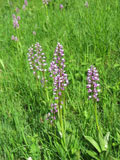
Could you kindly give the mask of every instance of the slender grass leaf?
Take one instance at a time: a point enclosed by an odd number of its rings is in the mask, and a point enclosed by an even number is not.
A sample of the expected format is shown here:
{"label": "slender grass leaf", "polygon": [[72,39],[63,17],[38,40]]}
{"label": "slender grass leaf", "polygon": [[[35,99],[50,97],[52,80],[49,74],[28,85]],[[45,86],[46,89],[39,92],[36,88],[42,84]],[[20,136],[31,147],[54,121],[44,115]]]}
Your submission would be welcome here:
{"label": "slender grass leaf", "polygon": [[111,158],[110,156],[111,160],[120,160],[117,158],[115,158],[111,156]]}
{"label": "slender grass leaf", "polygon": [[66,154],[64,150],[60,144],[56,141],[55,144],[55,146],[60,156],[64,159],[66,159]]}

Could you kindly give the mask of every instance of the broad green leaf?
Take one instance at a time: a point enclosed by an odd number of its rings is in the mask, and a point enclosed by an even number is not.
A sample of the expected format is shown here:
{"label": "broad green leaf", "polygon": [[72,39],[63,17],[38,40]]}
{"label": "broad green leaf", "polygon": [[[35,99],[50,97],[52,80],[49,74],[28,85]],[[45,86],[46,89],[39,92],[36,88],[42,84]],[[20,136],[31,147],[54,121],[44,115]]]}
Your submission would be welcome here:
{"label": "broad green leaf", "polygon": [[56,123],[59,134],[62,139],[61,127],[59,121],[56,122]]}
{"label": "broad green leaf", "polygon": [[98,144],[92,137],[88,136],[84,136],[86,140],[88,140],[95,148],[100,154],[101,150]]}
{"label": "broad green leaf", "polygon": [[88,150],[85,151],[89,154],[87,155],[91,156],[92,158],[96,158],[94,159],[98,160],[100,159],[96,156],[98,156],[96,152]]}
{"label": "broad green leaf", "polygon": [[106,151],[108,148],[108,144],[109,140],[110,132],[107,132],[104,138],[105,144]]}
{"label": "broad green leaf", "polygon": [[102,133],[100,133],[98,134],[100,146],[102,150],[102,151],[106,151],[108,149],[105,147],[106,143],[103,137]]}

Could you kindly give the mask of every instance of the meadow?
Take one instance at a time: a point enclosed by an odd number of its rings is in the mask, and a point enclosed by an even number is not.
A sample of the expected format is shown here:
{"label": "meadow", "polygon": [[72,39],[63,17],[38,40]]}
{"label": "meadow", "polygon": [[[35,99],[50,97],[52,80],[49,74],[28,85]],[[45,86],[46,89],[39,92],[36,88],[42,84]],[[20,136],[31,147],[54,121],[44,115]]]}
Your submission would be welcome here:
{"label": "meadow", "polygon": [[[0,160],[120,160],[120,0],[87,0],[54,0],[48,1],[48,4],[44,4],[42,0],[30,0],[26,1],[22,0],[0,0]],[[99,81],[99,85],[98,99],[89,97],[91,92],[88,82],[90,74],[95,74]],[[37,76],[35,66],[32,66],[33,62],[30,57],[33,51],[30,51],[37,46],[38,48],[33,52],[37,53],[39,46],[43,47],[40,51],[42,59],[40,64],[47,69],[40,68],[37,72]],[[56,65],[51,66],[51,62],[55,61],[58,54],[57,61],[61,60],[60,63],[56,61]],[[51,107],[56,104],[57,108],[51,111]],[[64,88],[55,87],[58,83]],[[54,113],[54,117],[48,118]],[[56,70],[52,69],[56,66]],[[62,75],[62,79],[58,82]],[[58,96],[55,97],[56,92]]]}

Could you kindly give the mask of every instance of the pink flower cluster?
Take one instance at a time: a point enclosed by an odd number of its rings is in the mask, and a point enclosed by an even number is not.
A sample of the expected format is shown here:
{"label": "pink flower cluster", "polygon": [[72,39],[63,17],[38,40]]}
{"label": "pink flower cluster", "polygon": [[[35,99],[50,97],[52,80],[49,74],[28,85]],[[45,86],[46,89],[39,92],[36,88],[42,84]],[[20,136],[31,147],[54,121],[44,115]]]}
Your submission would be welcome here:
{"label": "pink flower cluster", "polygon": [[22,8],[24,10],[27,8],[25,7],[29,5],[28,4],[27,0],[24,0],[24,4]]}
{"label": "pink flower cluster", "polygon": [[48,4],[50,0],[42,0],[44,5],[48,5]]}
{"label": "pink flower cluster", "polygon": [[[34,47],[32,44],[32,48],[31,46],[28,50],[29,51],[28,54],[28,59],[30,67],[30,68],[33,72],[33,73],[36,77],[38,79],[40,78],[40,74],[39,76],[38,71],[41,71],[43,74],[43,76],[44,76],[44,73],[44,72],[48,70],[45,68],[46,64],[47,66],[46,59],[45,53],[42,52],[42,49],[39,43],[37,42]],[[43,78],[42,76],[42,81],[43,79],[44,77]]]}
{"label": "pink flower cluster", "polygon": [[[17,16],[14,14],[12,15],[13,21],[13,27],[16,29],[20,28],[19,27],[19,22],[21,18],[19,17],[21,16]],[[11,38],[11,40],[18,41],[18,40],[17,36],[12,35]],[[24,8],[25,10],[25,8],[28,4],[27,0],[24,0],[23,10]],[[17,15],[19,12],[19,8],[17,6],[16,9],[15,8]]]}
{"label": "pink flower cluster", "polygon": [[31,32],[34,34],[32,35],[36,35],[36,32],[35,31]]}
{"label": "pink flower cluster", "polygon": [[63,4],[60,4],[60,9],[62,10],[64,8]]}
{"label": "pink flower cluster", "polygon": [[19,8],[17,6],[15,10],[16,10],[16,13],[19,13]]}
{"label": "pink flower cluster", "polygon": [[88,1],[86,1],[84,5],[87,9],[89,6]]}
{"label": "pink flower cluster", "polygon": [[97,101],[99,101],[98,94],[99,91],[100,93],[100,89],[98,87],[101,85],[98,83],[99,79],[99,75],[97,69],[96,71],[96,67],[92,66],[91,66],[89,70],[88,68],[87,79],[88,83],[87,86],[89,95],[90,94],[88,98],[89,99],[93,98],[94,99]]}
{"label": "pink flower cluster", "polygon": [[56,119],[55,117],[55,113],[59,111],[58,110],[62,109],[63,102],[62,98],[63,100],[63,95],[65,88],[68,84],[69,83],[68,80],[67,74],[66,74],[64,69],[65,67],[65,59],[63,58],[64,56],[64,51],[62,45],[59,43],[58,43],[54,53],[54,57],[52,62],[51,62],[49,70],[51,74],[50,77],[54,78],[53,79],[53,92],[55,103],[51,105],[51,113],[48,113],[47,120],[48,118],[51,122],[51,123]]}
{"label": "pink flower cluster", "polygon": [[20,20],[20,16],[15,17],[17,16],[14,14],[12,15],[13,19],[13,27],[16,28],[14,29],[19,28],[19,22],[18,21]]}
{"label": "pink flower cluster", "polygon": [[11,40],[15,41],[19,41],[18,40],[17,36],[12,35]]}

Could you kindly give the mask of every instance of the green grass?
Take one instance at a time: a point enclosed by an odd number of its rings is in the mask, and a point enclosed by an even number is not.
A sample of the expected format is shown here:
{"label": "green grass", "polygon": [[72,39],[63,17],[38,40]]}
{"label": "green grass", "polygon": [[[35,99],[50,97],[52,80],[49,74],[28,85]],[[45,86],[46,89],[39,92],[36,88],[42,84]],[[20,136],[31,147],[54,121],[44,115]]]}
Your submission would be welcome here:
{"label": "green grass", "polygon": [[[93,103],[88,100],[88,95],[86,87],[87,82],[86,81],[87,70],[92,64],[96,66],[99,72],[100,76],[101,91],[100,94],[100,101],[98,104],[98,114],[99,122],[103,135],[110,131],[109,147],[108,151],[110,156],[114,157],[118,160],[120,159],[120,4],[119,0],[113,0],[109,1],[105,0],[88,0],[89,8],[84,7],[85,0],[51,0],[46,9],[41,0],[29,1],[25,11],[22,10],[23,1],[6,0],[0,2],[0,160],[26,160],[29,156],[34,160],[93,160],[86,152],[87,149],[97,151],[85,140],[84,135],[91,136],[97,141],[97,130],[95,120]],[[65,93],[66,95],[66,130],[67,152],[62,146],[59,135],[55,138],[55,134],[53,130],[49,125],[45,118],[46,115],[50,109],[50,102],[47,101],[44,91],[40,83],[36,84],[36,81],[29,67],[27,56],[28,48],[36,42],[39,42],[46,54],[48,66],[52,60],[54,51],[58,41],[63,45],[65,54],[66,66],[66,71],[68,74],[69,80],[69,84]],[[13,27],[12,20],[12,15],[15,11],[16,7],[20,8],[19,14],[21,18],[20,23],[20,27],[17,34]],[[17,43],[11,40],[11,36],[18,34],[19,42]],[[52,86],[48,88],[50,99],[52,99]],[[62,3],[64,7],[61,11],[58,6]],[[31,33],[36,30],[36,37]],[[48,78],[49,83],[51,84],[50,78]],[[115,160],[109,157],[108,160]],[[101,158],[101,160],[105,160],[107,159]]]}

